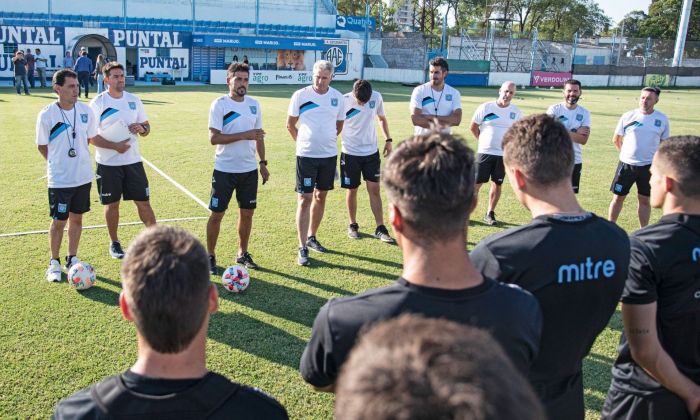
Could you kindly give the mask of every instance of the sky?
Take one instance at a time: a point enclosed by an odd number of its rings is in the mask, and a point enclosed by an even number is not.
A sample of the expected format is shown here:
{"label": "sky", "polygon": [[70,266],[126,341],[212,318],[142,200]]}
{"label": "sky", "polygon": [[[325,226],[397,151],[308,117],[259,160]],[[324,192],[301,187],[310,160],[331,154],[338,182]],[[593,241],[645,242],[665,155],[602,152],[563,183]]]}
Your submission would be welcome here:
{"label": "sky", "polygon": [[596,0],[602,10],[616,23],[622,20],[626,14],[634,10],[641,10],[648,13],[648,8],[652,1],[650,0]]}

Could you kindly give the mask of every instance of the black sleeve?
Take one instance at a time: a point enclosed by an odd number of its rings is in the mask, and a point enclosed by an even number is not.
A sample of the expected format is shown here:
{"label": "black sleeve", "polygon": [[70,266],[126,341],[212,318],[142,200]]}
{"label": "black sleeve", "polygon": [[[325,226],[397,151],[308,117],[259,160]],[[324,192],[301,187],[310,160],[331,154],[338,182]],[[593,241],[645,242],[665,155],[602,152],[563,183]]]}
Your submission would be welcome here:
{"label": "black sleeve", "polygon": [[500,265],[497,259],[493,255],[489,248],[482,242],[477,245],[471,252],[469,256],[476,269],[484,276],[490,278],[500,281],[501,275],[502,275]]}
{"label": "black sleeve", "polygon": [[304,380],[308,383],[316,387],[324,387],[334,383],[338,373],[338,369],[333,358],[333,338],[330,327],[328,318],[329,306],[331,301],[321,308],[314,322],[311,338],[306,347],[302,355],[300,363],[300,372]]}
{"label": "black sleeve", "polygon": [[657,278],[655,274],[656,271],[652,265],[653,258],[647,247],[643,241],[633,236],[630,239],[631,250],[629,270],[622,296],[621,301],[627,304],[648,304],[657,301]]}
{"label": "black sleeve", "polygon": [[90,395],[90,388],[82,390],[63,400],[58,403],[53,414],[52,419],[59,420],[77,419],[84,420],[93,420],[106,419],[102,412]]}

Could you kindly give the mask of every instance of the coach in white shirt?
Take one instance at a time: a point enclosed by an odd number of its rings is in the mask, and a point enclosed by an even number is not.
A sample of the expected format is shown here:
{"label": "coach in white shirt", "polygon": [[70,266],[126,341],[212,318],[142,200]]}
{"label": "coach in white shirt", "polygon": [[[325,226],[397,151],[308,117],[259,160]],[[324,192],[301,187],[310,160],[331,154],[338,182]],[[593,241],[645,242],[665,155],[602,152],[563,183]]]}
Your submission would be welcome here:
{"label": "coach in white shirt", "polygon": [[296,216],[299,244],[297,261],[299,265],[309,266],[308,253],[309,248],[317,252],[326,252],[326,248],[322,246],[316,237],[324,212],[327,192],[333,188],[337,158],[337,136],[342,130],[345,117],[342,94],[330,86],[333,73],[333,65],[325,60],[318,60],[313,67],[313,85],[297,90],[292,96],[288,109],[287,128],[296,146],[296,190],[298,194],[298,204]]}
{"label": "coach in white shirt", "polygon": [[492,183],[490,188],[488,208],[485,219],[488,224],[493,226],[498,223],[495,217],[495,209],[501,195],[502,184],[505,177],[505,171],[503,160],[502,138],[506,132],[521,116],[521,110],[510,103],[516,92],[516,84],[511,81],[505,81],[499,89],[499,96],[497,100],[483,103],[476,110],[472,118],[470,130],[478,141],[478,150],[475,180],[476,184],[475,192],[477,196],[482,185],[491,179]]}
{"label": "coach in white shirt", "polygon": [[650,167],[655,153],[661,141],[670,137],[670,128],[668,119],[666,115],[654,109],[655,104],[659,101],[660,90],[655,87],[644,87],[641,92],[638,109],[626,112],[619,120],[612,140],[616,148],[620,151],[619,162],[611,187],[613,198],[610,204],[608,216],[610,221],[616,222],[621,211],[626,197],[632,185],[636,183],[638,196],[638,215],[640,227],[648,226],[651,209],[649,198],[650,194]]}
{"label": "coach in white shirt", "polygon": [[51,258],[46,274],[46,279],[51,282],[61,281],[60,248],[65,227],[68,223],[68,254],[65,265],[66,272],[74,264],[78,262],[77,254],[82,228],[82,215],[90,210],[90,192],[92,180],[92,166],[88,143],[90,139],[97,136],[97,126],[96,121],[89,107],[78,101],[78,85],[77,74],[69,69],[63,69],[54,73],[52,81],[54,92],[58,95],[58,100],[48,105],[38,114],[36,126],[36,142],[38,150],[47,162],[47,172],[50,214],[53,219],[49,231],[49,239]]}
{"label": "coach in white shirt", "polygon": [[359,239],[359,225],[356,218],[357,210],[357,192],[361,182],[361,177],[365,180],[372,212],[375,218],[376,226],[374,237],[386,243],[395,243],[384,224],[382,202],[379,183],[380,173],[380,158],[377,135],[375,125],[375,119],[379,119],[381,123],[381,128],[386,140],[383,151],[384,157],[388,156],[392,149],[392,140],[389,133],[388,121],[385,115],[382,95],[378,92],[373,90],[369,81],[363,80],[357,80],[353,86],[353,91],[344,96],[345,121],[342,132],[342,152],[340,162],[341,187],[347,189],[346,200],[350,222],[347,235],[352,239]]}
{"label": "coach in white shirt", "polygon": [[431,124],[437,124],[444,127],[444,133],[450,133],[451,126],[459,126],[462,118],[461,95],[457,90],[445,83],[449,70],[448,62],[443,57],[437,57],[430,61],[429,71],[431,81],[418,86],[412,91],[410,106],[411,120],[414,126],[414,135],[422,135],[430,133]]}
{"label": "coach in white shirt", "polygon": [[574,193],[578,194],[581,174],[582,170],[582,146],[587,143],[590,133],[591,122],[590,113],[587,109],[578,104],[581,94],[581,84],[579,80],[571,79],[566,81],[563,89],[564,101],[549,107],[547,113],[555,118],[564,125],[568,132],[573,144],[575,162],[574,169],[572,173],[572,185]]}

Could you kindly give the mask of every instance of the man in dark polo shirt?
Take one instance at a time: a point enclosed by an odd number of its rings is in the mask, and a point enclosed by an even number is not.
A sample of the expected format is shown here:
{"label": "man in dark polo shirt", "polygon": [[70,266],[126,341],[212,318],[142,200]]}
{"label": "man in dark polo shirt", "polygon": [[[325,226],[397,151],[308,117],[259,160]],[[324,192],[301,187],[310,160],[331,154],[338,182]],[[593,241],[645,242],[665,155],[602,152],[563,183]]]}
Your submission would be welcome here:
{"label": "man in dark polo shirt", "polygon": [[466,251],[466,232],[469,215],[476,205],[474,194],[474,154],[464,143],[450,135],[433,132],[425,137],[417,137],[401,143],[388,159],[381,177],[389,200],[389,217],[397,242],[403,253],[403,273],[393,285],[372,290],[356,296],[333,299],[322,307],[315,320],[311,338],[301,358],[300,369],[303,378],[319,390],[332,391],[340,369],[357,338],[358,333],[363,326],[406,313],[416,313],[431,318],[442,318],[488,330],[502,346],[516,367],[526,375],[538,351],[542,317],[535,298],[518,287],[500,284],[479,274],[472,264]]}
{"label": "man in dark polo shirt", "polygon": [[145,229],[131,245],[121,268],[123,290],[118,300],[123,318],[135,324],[138,341],[138,357],[134,365],[124,373],[110,377],[59,402],[54,413],[55,419],[250,419],[288,419],[286,410],[272,398],[258,390],[232,382],[223,376],[206,370],[206,344],[209,318],[218,308],[218,293],[215,285],[210,282],[208,257],[204,248],[192,234],[171,226],[159,226]]}
{"label": "man in dark polo shirt", "polygon": [[662,209],[663,215],[660,221],[631,234],[632,251],[628,277],[621,300],[624,330],[620,340],[619,355],[612,369],[613,380],[602,412],[602,419],[700,419],[700,181],[700,137],[694,136],[671,137],[660,145],[651,165],[651,207]]}
{"label": "man in dark polo shirt", "polygon": [[515,123],[503,137],[504,161],[507,176],[517,198],[532,214],[533,220],[528,224],[496,234],[479,243],[470,255],[475,265],[486,276],[504,282],[516,284],[535,295],[541,306],[544,318],[540,352],[530,371],[530,381],[544,404],[549,420],[575,420],[584,418],[582,363],[599,333],[604,329],[615,309],[623,288],[629,262],[629,240],[625,232],[614,224],[584,210],[579,204],[571,187],[571,175],[574,164],[574,154],[570,137],[565,127],[551,116],[541,114],[527,117]]}

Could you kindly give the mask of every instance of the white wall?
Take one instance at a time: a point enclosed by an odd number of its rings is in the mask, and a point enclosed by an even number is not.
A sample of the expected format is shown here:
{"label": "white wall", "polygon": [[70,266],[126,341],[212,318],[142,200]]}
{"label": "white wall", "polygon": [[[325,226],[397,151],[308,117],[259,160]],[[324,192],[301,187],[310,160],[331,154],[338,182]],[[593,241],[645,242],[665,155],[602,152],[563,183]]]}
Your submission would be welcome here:
{"label": "white wall", "polygon": [[677,76],[676,78],[676,82],[675,86],[684,87],[696,87],[700,86],[700,76]]}
{"label": "white wall", "polygon": [[610,86],[632,87],[636,86],[639,87],[643,86],[643,76],[632,76],[610,75]]}
{"label": "white wall", "polygon": [[530,85],[530,73],[497,72],[490,72],[489,77],[488,86],[500,86],[503,82],[508,81],[513,81],[516,85],[521,86],[523,85],[528,86]]}
{"label": "white wall", "polygon": [[373,68],[366,68],[364,77],[368,80],[373,81],[404,83],[423,83],[425,75],[425,72],[421,70],[405,69],[395,69]]}
{"label": "white wall", "polygon": [[587,87],[603,87],[608,85],[608,81],[609,77],[608,75],[585,75],[573,74],[572,78],[576,79],[580,81],[584,88]]}

